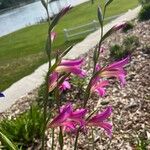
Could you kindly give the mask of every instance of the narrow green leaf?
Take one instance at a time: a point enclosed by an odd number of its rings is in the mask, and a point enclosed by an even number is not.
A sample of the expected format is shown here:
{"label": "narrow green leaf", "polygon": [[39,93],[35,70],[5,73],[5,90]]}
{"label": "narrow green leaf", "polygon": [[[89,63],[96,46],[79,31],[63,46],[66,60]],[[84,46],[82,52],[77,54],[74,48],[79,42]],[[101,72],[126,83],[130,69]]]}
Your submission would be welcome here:
{"label": "narrow green leaf", "polygon": [[49,30],[49,31],[53,31],[51,30],[56,26],[58,22],[61,18],[63,16],[70,10],[70,6],[67,7],[63,9],[55,16],[50,25]]}
{"label": "narrow green leaf", "polygon": [[48,56],[51,57],[49,56],[51,53],[51,42],[50,35],[48,35],[46,44],[45,49],[47,53]]}
{"label": "narrow green leaf", "polygon": [[60,128],[59,137],[59,141],[60,149],[63,150],[63,146],[64,142],[63,139],[63,135],[61,127]]}
{"label": "narrow green leaf", "polygon": [[69,46],[63,53],[62,51],[62,54],[60,56],[60,58],[64,57],[72,48],[74,45]]}
{"label": "narrow green leaf", "polygon": [[103,16],[102,11],[100,5],[98,8],[98,19],[101,26],[102,28],[103,22]]}
{"label": "narrow green leaf", "polygon": [[106,0],[105,3],[105,7],[106,7],[114,0]]}
{"label": "narrow green leaf", "polygon": [[51,67],[49,71],[49,73],[52,73],[59,64],[61,61],[62,60],[57,60]]}
{"label": "narrow green leaf", "polygon": [[96,45],[93,55],[93,61],[95,65],[97,60],[97,54],[98,56],[97,51],[97,47]]}
{"label": "narrow green leaf", "polygon": [[101,40],[102,41],[103,41],[109,36],[113,33],[115,32],[114,27],[113,27],[105,33]]}
{"label": "narrow green leaf", "polygon": [[0,136],[2,140],[7,146],[9,149],[13,150],[17,150],[18,149],[15,144],[14,144],[1,132],[0,131]]}
{"label": "narrow green leaf", "polygon": [[102,100],[101,105],[108,105],[110,103],[107,101],[103,101]]}

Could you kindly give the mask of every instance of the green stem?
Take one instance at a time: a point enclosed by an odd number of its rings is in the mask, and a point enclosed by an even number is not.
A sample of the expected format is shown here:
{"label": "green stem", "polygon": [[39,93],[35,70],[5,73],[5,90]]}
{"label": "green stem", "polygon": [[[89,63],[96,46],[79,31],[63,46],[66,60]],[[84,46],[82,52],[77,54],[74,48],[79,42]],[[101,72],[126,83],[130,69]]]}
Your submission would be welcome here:
{"label": "green stem", "polygon": [[79,135],[80,128],[79,128],[76,135],[74,146],[74,150],[77,150],[77,147]]}
{"label": "green stem", "polygon": [[59,139],[60,150],[63,150],[64,142],[62,129],[60,126]]}
{"label": "green stem", "polygon": [[51,22],[48,9],[47,7],[46,11],[48,19],[49,26],[52,24],[49,22]]}
{"label": "green stem", "polygon": [[47,72],[46,81],[46,98],[44,102],[44,106],[43,115],[44,115],[43,122],[43,126],[42,139],[42,150],[46,149],[45,148],[45,132],[47,124],[47,109],[49,94],[49,90],[48,92],[49,88],[49,81],[48,83],[49,77],[49,71]]}
{"label": "green stem", "polygon": [[[98,45],[98,48],[96,48],[94,53],[96,53],[96,57],[94,61],[93,72],[93,76],[95,74],[96,70],[96,65],[98,61],[100,53],[101,46],[102,44],[102,40],[101,40],[103,36],[103,27],[101,27],[101,38]],[[88,100],[90,96],[91,83],[93,78],[94,77],[92,77],[87,87],[85,97],[84,103],[84,107],[85,109]],[[94,55],[93,56],[94,58]]]}
{"label": "green stem", "polygon": [[52,145],[51,149],[54,150],[54,127],[52,130]]}
{"label": "green stem", "polygon": [[[45,93],[46,97],[44,103],[43,116],[44,114],[43,122],[44,126],[43,124],[42,140],[42,150],[45,150],[45,132],[47,124],[47,111],[49,96],[49,80],[50,70],[49,70],[51,67],[51,39],[50,32],[52,32],[48,30],[48,34],[47,43],[48,46],[46,47],[48,52],[50,53],[47,53],[48,57],[48,61],[49,65],[48,70],[46,77],[46,95]],[[48,23],[50,27],[50,18],[49,13],[47,8],[46,10],[48,18]]]}
{"label": "green stem", "polygon": [[92,134],[92,150],[96,149],[95,148],[94,139],[94,132],[93,128],[91,128]]}
{"label": "green stem", "polygon": [[46,8],[46,12],[47,14],[49,27],[48,31],[47,44],[48,54],[47,52],[48,57],[49,67],[50,70],[51,64],[51,29],[50,31],[51,22],[49,14],[49,12],[48,8]]}
{"label": "green stem", "polygon": [[103,34],[104,30],[104,27],[103,29],[105,16],[106,11],[106,7],[105,5],[103,12],[103,19],[101,27],[101,34],[100,39],[97,50],[97,56],[95,62],[94,60],[93,74],[95,73],[96,69],[96,65],[100,55],[100,51],[102,44],[102,39],[104,32]]}
{"label": "green stem", "polygon": [[[104,18],[105,18],[106,6],[104,8],[103,15],[103,19],[101,29],[101,33],[100,40],[98,44],[98,47],[96,48],[94,53],[95,53],[96,53],[96,57],[94,61],[93,71],[93,75],[94,77],[94,75],[96,72],[96,65],[98,61],[100,55],[100,51],[102,44],[103,40],[102,42],[103,32]],[[90,96],[91,83],[93,78],[94,78],[93,76],[92,78],[91,78],[86,90],[84,104],[84,108],[85,108],[87,103]],[[94,58],[94,54],[93,55]]]}
{"label": "green stem", "polygon": [[86,89],[84,101],[84,103],[83,107],[85,108],[87,103],[90,96],[90,91],[91,87],[92,77],[91,80],[90,80],[88,85]]}
{"label": "green stem", "polygon": [[[96,62],[97,61],[98,61],[100,53],[100,51],[99,51],[102,45],[102,39],[104,32],[104,22],[106,10],[106,6],[105,5],[103,12],[103,19],[101,29],[101,33],[100,40],[98,46],[98,54]],[[94,67],[95,69],[95,66]]]}

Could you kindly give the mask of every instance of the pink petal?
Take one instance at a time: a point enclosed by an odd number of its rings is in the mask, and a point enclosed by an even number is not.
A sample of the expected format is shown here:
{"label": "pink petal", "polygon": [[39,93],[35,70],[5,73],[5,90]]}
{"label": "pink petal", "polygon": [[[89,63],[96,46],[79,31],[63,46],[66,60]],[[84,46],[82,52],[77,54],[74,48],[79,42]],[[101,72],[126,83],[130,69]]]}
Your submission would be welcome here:
{"label": "pink petal", "polygon": [[108,66],[107,69],[109,69],[112,68],[110,69],[114,68],[118,68],[122,67],[128,63],[129,61],[129,56],[124,59],[120,61],[115,62]]}
{"label": "pink petal", "polygon": [[57,86],[58,74],[57,72],[53,72],[49,77],[49,92],[50,92]]}
{"label": "pink petal", "polygon": [[71,113],[73,114],[70,115],[70,119],[78,123],[79,124],[81,125],[79,126],[83,126],[85,123],[84,119],[83,119],[85,116],[87,112],[87,110],[85,109],[79,109],[77,110]]}
{"label": "pink petal", "polygon": [[109,82],[106,80],[102,81],[95,82],[92,86],[91,91],[92,92],[97,92],[100,96],[104,96],[106,92],[105,91],[105,86],[109,85]]}
{"label": "pink petal", "polygon": [[84,60],[82,59],[72,59],[70,60],[62,60],[60,66],[77,66],[82,64]]}
{"label": "pink petal", "polygon": [[119,24],[118,24],[113,27],[115,30],[120,30],[120,29],[125,27],[127,25],[125,24],[127,23],[123,22]]}
{"label": "pink petal", "polygon": [[57,72],[61,72],[59,73],[63,72],[72,73],[81,77],[85,77],[86,76],[86,72],[78,67],[74,66],[59,66],[54,70]]}
{"label": "pink petal", "polygon": [[70,103],[68,103],[60,107],[60,113],[65,112],[67,109],[68,113],[70,113],[71,114],[73,110],[72,104]]}
{"label": "pink petal", "polygon": [[57,115],[49,125],[49,127],[54,127],[61,126],[64,121],[69,117],[72,110],[71,105],[69,104],[66,105],[61,107],[60,113]]}
{"label": "pink petal", "polygon": [[97,92],[99,95],[100,96],[102,97],[105,96],[106,92],[104,88],[98,88],[94,91]]}
{"label": "pink petal", "polygon": [[120,80],[121,87],[125,87],[124,86],[126,82],[125,77],[125,75],[120,75],[119,77],[118,75],[119,82]]}
{"label": "pink petal", "polygon": [[56,32],[51,32],[51,41],[53,42],[56,37]]}
{"label": "pink petal", "polygon": [[109,85],[109,82],[106,80],[102,81],[99,81],[96,85],[96,87],[103,87]]}
{"label": "pink petal", "polygon": [[111,138],[112,134],[112,124],[111,124],[108,122],[101,122],[99,125],[100,127],[104,129],[109,137]]}
{"label": "pink petal", "polygon": [[62,91],[65,90],[72,88],[71,87],[70,83],[68,81],[64,81],[60,87],[60,88]]}
{"label": "pink petal", "polygon": [[98,71],[102,68],[101,67],[99,64],[96,64],[96,71]]}
{"label": "pink petal", "polygon": [[124,75],[125,72],[121,70],[115,70],[111,71],[104,71],[100,73],[100,77],[106,77],[107,78],[116,77],[116,78],[121,75]]}
{"label": "pink petal", "polygon": [[64,132],[65,131],[66,132],[70,132],[71,133],[76,131],[76,127],[74,123],[70,121],[67,121],[62,124]]}
{"label": "pink petal", "polygon": [[58,73],[57,72],[53,72],[49,77],[49,84],[52,84],[58,80]]}
{"label": "pink petal", "polygon": [[108,119],[108,116],[109,118],[112,112],[112,107],[110,106],[108,107],[102,112],[91,118],[89,121],[89,122],[93,123],[91,122],[96,123],[101,122],[107,119]]}
{"label": "pink petal", "polygon": [[85,116],[87,112],[87,110],[85,109],[79,109],[75,111],[73,113],[72,111],[71,118],[80,118]]}

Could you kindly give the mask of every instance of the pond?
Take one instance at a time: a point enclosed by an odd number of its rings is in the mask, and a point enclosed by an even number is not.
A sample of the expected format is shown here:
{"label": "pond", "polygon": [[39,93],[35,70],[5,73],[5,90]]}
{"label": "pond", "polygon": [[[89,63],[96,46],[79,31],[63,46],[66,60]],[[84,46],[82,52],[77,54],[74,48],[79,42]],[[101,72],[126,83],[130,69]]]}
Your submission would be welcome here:
{"label": "pond", "polygon": [[[31,25],[35,24],[41,20],[46,18],[46,14],[44,9],[40,1],[38,1],[12,10],[10,10],[0,15],[0,37],[15,31],[25,27]],[[49,9],[51,16],[58,13],[62,8],[69,5],[74,6],[75,6],[81,3],[88,1],[89,0],[61,0],[58,2],[53,2],[49,5]]]}

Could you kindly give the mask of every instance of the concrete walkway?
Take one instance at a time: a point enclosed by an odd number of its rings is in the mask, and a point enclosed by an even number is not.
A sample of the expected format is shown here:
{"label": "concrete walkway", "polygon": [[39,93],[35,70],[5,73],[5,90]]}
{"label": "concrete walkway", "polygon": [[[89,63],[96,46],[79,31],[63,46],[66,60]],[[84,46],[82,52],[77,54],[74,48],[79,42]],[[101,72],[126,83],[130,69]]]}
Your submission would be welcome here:
{"label": "concrete walkway", "polygon": [[[26,96],[27,94],[37,88],[43,83],[44,79],[44,77],[48,68],[48,64],[47,63],[41,66],[33,73],[32,74],[25,77],[15,83],[3,92],[5,94],[5,98],[2,98],[0,101],[0,112],[2,112],[11,107],[16,101],[22,97]],[[66,58],[76,58],[83,54],[87,52],[91,49],[98,43],[99,39],[100,32],[99,30],[95,32],[86,37],[83,41],[74,46],[70,52],[64,57]],[[140,9],[140,6],[132,10],[130,10],[126,13],[105,26],[104,29],[104,33],[106,32],[112,27],[117,24],[122,22],[123,21],[128,21],[132,20],[137,17],[137,15]]]}

